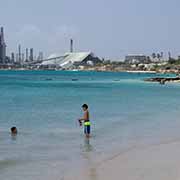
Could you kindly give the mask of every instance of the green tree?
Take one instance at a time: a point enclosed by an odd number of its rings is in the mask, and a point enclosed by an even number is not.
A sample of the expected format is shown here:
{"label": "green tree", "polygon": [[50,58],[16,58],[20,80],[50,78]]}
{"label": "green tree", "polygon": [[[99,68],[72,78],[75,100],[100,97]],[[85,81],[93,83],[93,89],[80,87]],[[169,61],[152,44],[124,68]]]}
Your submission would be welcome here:
{"label": "green tree", "polygon": [[153,59],[156,58],[156,53],[152,53],[152,55],[151,55]]}

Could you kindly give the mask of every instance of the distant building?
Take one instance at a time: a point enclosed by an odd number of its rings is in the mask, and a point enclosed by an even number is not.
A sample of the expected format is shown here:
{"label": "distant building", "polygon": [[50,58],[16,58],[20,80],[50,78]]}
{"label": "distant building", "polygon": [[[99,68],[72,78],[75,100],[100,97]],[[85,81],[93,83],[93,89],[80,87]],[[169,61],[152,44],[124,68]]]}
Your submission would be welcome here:
{"label": "distant building", "polygon": [[1,27],[0,32],[0,63],[5,64],[6,62],[6,44],[4,38],[4,31],[3,27]]}
{"label": "distant building", "polygon": [[71,68],[75,66],[90,66],[95,65],[103,62],[97,57],[95,57],[93,53],[89,52],[79,52],[75,53],[67,53],[61,56],[52,57],[52,58],[45,60],[40,64],[43,66],[57,66],[62,68],[65,69]]}
{"label": "distant building", "polygon": [[125,56],[125,63],[131,64],[146,63],[150,63],[151,61],[149,57],[150,56],[142,55],[129,55]]}

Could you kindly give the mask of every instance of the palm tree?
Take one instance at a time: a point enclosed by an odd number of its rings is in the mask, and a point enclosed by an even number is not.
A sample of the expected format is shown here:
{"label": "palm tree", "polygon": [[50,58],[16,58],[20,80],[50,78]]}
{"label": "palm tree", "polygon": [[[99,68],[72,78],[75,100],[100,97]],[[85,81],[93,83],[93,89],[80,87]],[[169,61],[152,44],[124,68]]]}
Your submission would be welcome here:
{"label": "palm tree", "polygon": [[154,60],[156,57],[156,53],[152,53],[152,55],[151,55]]}

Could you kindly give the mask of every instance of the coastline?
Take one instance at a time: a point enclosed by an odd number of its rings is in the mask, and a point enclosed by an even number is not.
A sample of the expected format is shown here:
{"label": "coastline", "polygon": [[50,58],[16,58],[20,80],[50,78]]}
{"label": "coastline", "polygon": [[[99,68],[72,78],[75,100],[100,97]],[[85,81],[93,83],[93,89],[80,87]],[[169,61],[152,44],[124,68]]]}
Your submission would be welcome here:
{"label": "coastline", "polygon": [[179,154],[180,148],[180,141],[174,141],[164,142],[160,144],[139,148],[135,147],[125,152],[108,159],[107,161],[103,161],[102,163],[98,165],[92,164],[84,169],[80,173],[77,177],[69,177],[63,179],[65,180],[110,180],[124,179],[127,180],[145,180],[143,179],[150,180],[175,180],[179,179],[180,173],[179,174],[180,158]]}
{"label": "coastline", "polygon": [[156,74],[158,72],[154,71],[126,71],[124,72],[131,73],[149,73]]}
{"label": "coastline", "polygon": [[84,72],[82,71],[87,72],[94,72],[92,71],[97,72],[119,72],[134,73],[146,73],[157,74],[155,73],[161,74],[161,73],[154,71],[148,71],[132,70],[127,70],[115,71],[111,70],[113,71],[107,70],[87,70],[89,69],[85,70],[74,69],[72,70],[68,70],[52,69],[28,69],[22,68],[19,68],[15,69],[0,69],[0,71],[65,71],[80,72],[78,71]]}

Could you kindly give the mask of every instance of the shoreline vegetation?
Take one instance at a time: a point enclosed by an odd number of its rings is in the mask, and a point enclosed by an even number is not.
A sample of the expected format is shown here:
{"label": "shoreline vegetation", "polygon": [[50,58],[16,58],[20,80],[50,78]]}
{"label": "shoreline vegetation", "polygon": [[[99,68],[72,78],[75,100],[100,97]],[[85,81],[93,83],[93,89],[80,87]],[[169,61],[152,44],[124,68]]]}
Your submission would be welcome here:
{"label": "shoreline vegetation", "polygon": [[103,61],[100,63],[95,64],[91,65],[87,64],[75,64],[68,68],[63,68],[57,65],[51,65],[43,66],[36,64],[19,64],[9,65],[11,64],[4,65],[0,65],[0,70],[38,70],[43,70],[62,71],[88,71],[107,72],[119,72],[138,73],[152,73],[157,74],[155,73],[162,74],[180,74],[180,60],[175,60],[177,61],[165,61],[154,63],[155,62],[145,63],[129,63],[125,62],[109,61]]}

